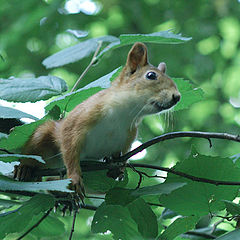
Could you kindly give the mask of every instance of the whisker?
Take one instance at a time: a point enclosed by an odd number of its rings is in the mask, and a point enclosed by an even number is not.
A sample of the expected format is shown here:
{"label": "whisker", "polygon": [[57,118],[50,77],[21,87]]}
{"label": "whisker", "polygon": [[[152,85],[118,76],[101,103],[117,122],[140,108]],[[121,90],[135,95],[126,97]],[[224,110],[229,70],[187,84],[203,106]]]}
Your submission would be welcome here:
{"label": "whisker", "polygon": [[61,153],[58,153],[49,157],[45,158],[45,160],[48,160],[61,155]]}
{"label": "whisker", "polygon": [[144,109],[145,108],[147,104],[145,104],[136,115],[133,119],[131,125],[130,126],[130,130],[132,130],[134,123],[138,117]]}

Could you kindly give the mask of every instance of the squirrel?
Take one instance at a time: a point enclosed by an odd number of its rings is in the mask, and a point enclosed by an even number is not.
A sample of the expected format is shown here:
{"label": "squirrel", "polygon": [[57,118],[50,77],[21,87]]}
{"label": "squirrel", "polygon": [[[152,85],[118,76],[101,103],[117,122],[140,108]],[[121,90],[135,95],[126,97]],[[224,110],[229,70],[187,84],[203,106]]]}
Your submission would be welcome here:
{"label": "squirrel", "polygon": [[155,114],[171,108],[179,101],[181,96],[174,81],[166,75],[166,64],[162,62],[156,68],[148,63],[147,48],[143,43],[138,42],[134,44],[128,54],[126,64],[117,78],[114,80],[109,88],[102,90],[76,106],[69,114],[66,118],[58,121],[49,120],[37,128],[24,147],[22,151],[23,154],[41,155],[47,164],[42,164],[32,160],[26,159],[20,160],[20,164],[15,169],[15,177],[21,181],[29,181],[33,179],[31,175],[32,168],[51,168],[60,166],[59,159],[56,155],[60,152],[65,166],[67,170],[67,177],[71,179],[73,188],[78,196],[83,200],[85,193],[80,164],[80,160],[99,160],[107,157],[118,156],[127,152],[130,148],[137,135],[137,130],[140,122],[145,115]]}

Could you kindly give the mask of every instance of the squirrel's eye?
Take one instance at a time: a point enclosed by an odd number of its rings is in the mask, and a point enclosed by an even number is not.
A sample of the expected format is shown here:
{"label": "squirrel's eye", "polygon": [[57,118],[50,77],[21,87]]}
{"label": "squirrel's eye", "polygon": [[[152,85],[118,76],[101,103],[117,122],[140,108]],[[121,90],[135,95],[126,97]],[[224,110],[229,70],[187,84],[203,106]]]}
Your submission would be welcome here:
{"label": "squirrel's eye", "polygon": [[156,80],[157,78],[157,74],[154,72],[149,72],[146,74],[146,78],[150,80]]}

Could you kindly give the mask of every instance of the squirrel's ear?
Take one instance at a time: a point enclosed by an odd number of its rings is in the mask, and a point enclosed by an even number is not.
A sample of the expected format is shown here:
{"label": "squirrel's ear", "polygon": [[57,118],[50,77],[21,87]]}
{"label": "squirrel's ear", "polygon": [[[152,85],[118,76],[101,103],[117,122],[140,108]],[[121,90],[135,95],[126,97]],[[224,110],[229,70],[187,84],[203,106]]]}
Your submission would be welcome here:
{"label": "squirrel's ear", "polygon": [[163,62],[162,62],[158,65],[158,69],[164,74],[166,73],[166,68],[167,70],[166,64]]}
{"label": "squirrel's ear", "polygon": [[136,68],[142,67],[148,64],[147,52],[147,48],[144,44],[139,42],[140,43],[135,43],[131,49],[128,54],[127,62],[126,65],[130,72],[133,73],[138,69]]}

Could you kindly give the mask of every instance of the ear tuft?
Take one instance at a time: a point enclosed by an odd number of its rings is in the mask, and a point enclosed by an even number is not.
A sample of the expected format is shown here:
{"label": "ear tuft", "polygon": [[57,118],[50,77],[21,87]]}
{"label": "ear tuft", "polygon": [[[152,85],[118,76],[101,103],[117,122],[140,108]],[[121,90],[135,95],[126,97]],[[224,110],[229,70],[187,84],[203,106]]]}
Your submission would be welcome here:
{"label": "ear tuft", "polygon": [[142,67],[148,64],[147,51],[147,47],[142,43],[138,42],[134,44],[130,51],[129,51],[126,65],[132,74],[133,73],[138,69],[136,68]]}
{"label": "ear tuft", "polygon": [[162,62],[158,65],[158,69],[164,74],[166,73],[166,68],[167,68],[165,63],[163,62]]}

